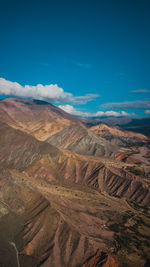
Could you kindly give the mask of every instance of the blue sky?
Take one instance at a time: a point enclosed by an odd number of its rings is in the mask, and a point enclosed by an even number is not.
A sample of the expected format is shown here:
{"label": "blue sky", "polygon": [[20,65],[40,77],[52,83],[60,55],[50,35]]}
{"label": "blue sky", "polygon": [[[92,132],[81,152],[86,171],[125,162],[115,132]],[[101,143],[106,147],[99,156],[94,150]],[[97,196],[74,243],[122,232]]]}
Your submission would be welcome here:
{"label": "blue sky", "polygon": [[108,112],[112,111],[114,116],[119,115],[136,114],[136,116],[149,116],[150,112],[150,0],[79,0],[11,0],[0,0],[0,30],[1,34],[0,49],[0,91],[1,97],[6,96],[13,96],[35,98],[43,99],[53,103],[73,114],[87,116],[93,114],[97,116],[112,115]]}

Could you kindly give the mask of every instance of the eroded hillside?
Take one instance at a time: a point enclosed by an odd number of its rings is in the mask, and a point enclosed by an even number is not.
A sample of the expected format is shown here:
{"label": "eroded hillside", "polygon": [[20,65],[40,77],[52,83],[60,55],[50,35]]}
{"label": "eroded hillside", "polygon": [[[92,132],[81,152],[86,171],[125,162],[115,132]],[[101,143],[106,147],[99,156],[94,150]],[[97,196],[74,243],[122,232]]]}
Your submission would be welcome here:
{"label": "eroded hillside", "polygon": [[[0,244],[1,251],[0,258],[1,265],[5,267],[16,266],[18,259],[20,266],[63,267],[118,266],[129,267],[138,266],[143,267],[149,258],[150,236],[150,212],[149,208],[150,200],[150,194],[148,168],[149,162],[149,150],[147,138],[140,135],[129,134],[118,129],[109,127],[106,132],[106,126],[91,129],[87,129],[81,122],[52,107],[50,112],[46,104],[33,101],[11,99],[9,100],[1,101],[2,107],[4,102],[5,108],[2,108],[2,116],[5,109],[7,114],[0,121],[0,167],[0,231],[1,235]],[[58,128],[56,133],[52,125],[45,131],[45,121],[50,123],[50,113],[53,109],[56,117],[53,121]],[[32,130],[41,119],[41,125],[36,134]],[[60,127],[57,115],[61,117],[62,123],[66,120],[64,125]],[[143,151],[143,146],[147,149],[145,154],[140,155]],[[127,139],[133,147],[127,147]],[[55,115],[51,113],[51,121]],[[120,140],[117,144],[115,140]]]}
{"label": "eroded hillside", "polygon": [[46,139],[50,136],[54,134],[71,125],[76,124],[79,120],[55,106],[43,101],[37,100],[25,100],[13,98],[7,98],[9,99],[0,100],[0,121],[5,122],[14,128],[18,129],[31,135],[42,141]]}

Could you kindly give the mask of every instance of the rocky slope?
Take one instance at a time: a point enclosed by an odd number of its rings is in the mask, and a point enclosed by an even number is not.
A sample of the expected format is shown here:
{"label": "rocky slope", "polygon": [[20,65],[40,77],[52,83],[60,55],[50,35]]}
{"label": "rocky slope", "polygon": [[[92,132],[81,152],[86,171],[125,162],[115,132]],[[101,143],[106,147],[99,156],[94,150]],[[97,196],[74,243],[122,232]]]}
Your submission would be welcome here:
{"label": "rocky slope", "polygon": [[14,128],[21,130],[35,137],[39,140],[43,140],[69,126],[75,124],[80,121],[77,118],[50,104],[46,102],[38,100],[26,100],[14,98],[8,98],[0,101],[0,121],[4,122],[8,124]]}
{"label": "rocky slope", "polygon": [[32,137],[3,123],[1,123],[1,133],[0,144],[1,148],[0,155],[0,163],[5,167],[18,170],[23,171],[32,177],[43,179],[50,181],[68,181],[74,184],[74,183],[85,184],[99,191],[105,191],[111,194],[128,199],[134,200],[140,203],[148,205],[150,201],[149,185],[139,176],[134,175],[130,170],[130,166],[126,170],[126,165],[118,164],[114,161],[107,160],[94,157],[82,156],[68,151],[64,151],[44,142],[39,141]]}
{"label": "rocky slope", "polygon": [[[85,125],[78,119],[73,116],[54,106],[43,101],[35,100],[27,100],[12,98],[7,98],[9,99],[0,100],[0,121],[6,123],[12,127],[20,130],[34,137],[38,140],[42,141],[46,140],[53,145],[58,147],[68,149],[77,153],[84,155],[89,155],[111,157],[115,157],[119,153],[126,152],[125,149],[131,151],[133,146],[138,145],[143,145],[144,142],[147,142],[147,138],[143,135],[138,134],[130,132],[125,132],[120,130],[119,128],[109,127],[103,124],[87,129]],[[128,149],[130,145],[131,149]]]}
{"label": "rocky slope", "polygon": [[9,168],[15,168],[21,170],[32,164],[43,157],[43,158],[49,155],[49,156],[53,157],[57,157],[59,153],[62,153],[57,148],[49,144],[44,143],[37,140],[31,136],[20,131],[12,128],[6,124],[4,123],[0,123],[1,132],[0,143],[1,148],[0,155],[0,161],[3,166],[7,166]]}
{"label": "rocky slope", "polygon": [[[143,155],[143,145],[138,147],[137,139],[131,142],[136,150],[140,149],[141,157],[136,156],[138,161],[143,162],[144,173],[140,165],[130,161],[133,155],[128,155],[126,163],[115,158],[121,156],[123,152],[114,149],[119,145],[113,144],[103,134],[103,130],[95,129],[91,130],[86,128],[80,121],[73,120],[71,115],[59,115],[65,126],[56,133],[49,130],[45,132],[45,128],[38,128],[37,136],[31,125],[44,127],[45,122],[51,124],[50,115],[55,118],[54,122],[56,126],[59,121],[56,113],[60,113],[58,108],[52,113],[52,107],[40,102],[9,99],[1,102],[0,106],[4,104],[6,108],[0,108],[1,115],[5,113],[5,116],[0,119],[0,234],[0,265],[4,267],[10,266],[15,267],[19,261],[20,266],[62,267],[93,266],[119,266],[128,267],[139,266],[143,267],[149,257],[150,252],[149,247],[150,212],[149,208],[150,198],[149,177],[145,175],[149,160],[148,156],[149,150]],[[127,135],[119,130],[108,128],[112,135],[127,139]],[[147,148],[147,144],[144,138],[143,144]],[[41,119],[40,125],[38,114]],[[61,116],[66,116],[65,120]]]}
{"label": "rocky slope", "polygon": [[111,126],[111,127],[105,124],[101,123],[102,124],[99,124],[90,128],[91,131],[100,136],[106,139],[106,140],[110,140],[114,143],[119,145],[120,146],[124,146],[128,147],[130,145],[137,145],[137,146],[141,145],[145,142],[149,140],[149,138],[144,135],[139,133],[135,133],[128,131],[124,131],[122,130],[118,127]]}
{"label": "rocky slope", "polygon": [[140,213],[132,206],[131,206],[123,200],[118,200],[106,194],[97,193],[87,187],[51,185],[44,181],[42,186],[33,176],[32,179],[14,170],[9,172],[8,170],[0,169],[0,230],[1,234],[0,247],[2,254],[0,254],[0,265],[6,267],[10,266],[15,267],[17,262],[17,252],[20,266],[42,266],[40,267],[59,266],[73,267],[80,266],[98,266],[121,266],[120,262],[124,262],[124,266],[141,266],[146,262],[146,258],[149,254],[149,232],[146,230],[149,224],[149,215],[148,211],[143,211],[139,206]]}
{"label": "rocky slope", "polygon": [[113,144],[100,136],[98,136],[93,132],[87,129],[84,125],[80,124],[76,125],[70,126],[52,136],[46,140],[49,143],[60,148],[63,148],[77,153],[83,155],[103,156],[108,157],[113,157],[120,149],[117,144]]}
{"label": "rocky slope", "polygon": [[125,131],[122,130],[117,127],[111,127],[105,124],[101,124],[92,127],[88,129],[82,124],[77,124],[68,127],[57,133],[48,138],[46,141],[51,144],[60,148],[66,149],[77,153],[83,155],[89,155],[101,157],[118,158],[118,155],[120,155],[120,159],[128,158],[131,154],[140,153],[139,148],[144,146],[149,147],[150,139],[142,134]]}

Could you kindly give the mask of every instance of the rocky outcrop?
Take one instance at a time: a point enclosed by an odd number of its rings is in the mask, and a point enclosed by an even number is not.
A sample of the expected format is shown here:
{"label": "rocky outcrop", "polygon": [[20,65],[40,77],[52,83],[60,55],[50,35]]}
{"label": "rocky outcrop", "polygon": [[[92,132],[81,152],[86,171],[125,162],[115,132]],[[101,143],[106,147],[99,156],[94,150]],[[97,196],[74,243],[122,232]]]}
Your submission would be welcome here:
{"label": "rocky outcrop", "polygon": [[97,250],[95,254],[96,255],[94,255],[87,260],[86,263],[83,264],[82,267],[97,267],[95,266],[101,267],[99,266],[108,267],[121,267],[121,265],[117,257],[113,255],[108,255],[100,250]]}

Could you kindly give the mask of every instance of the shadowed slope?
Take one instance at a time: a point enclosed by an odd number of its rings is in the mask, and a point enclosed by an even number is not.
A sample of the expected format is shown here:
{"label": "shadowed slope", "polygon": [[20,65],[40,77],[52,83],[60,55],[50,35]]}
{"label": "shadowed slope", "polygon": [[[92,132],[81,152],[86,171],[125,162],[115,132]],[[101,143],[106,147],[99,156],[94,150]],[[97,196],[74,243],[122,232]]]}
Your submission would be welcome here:
{"label": "shadowed slope", "polygon": [[15,168],[21,170],[22,170],[31,164],[32,164],[43,157],[48,157],[55,158],[61,153],[58,148],[55,147],[49,144],[44,143],[37,140],[31,136],[24,133],[18,130],[16,130],[12,128],[6,124],[0,122],[0,148],[1,146],[0,153],[0,161],[3,166],[7,166],[9,168]]}
{"label": "shadowed slope", "polygon": [[70,150],[71,151],[75,152],[82,155],[105,156],[113,156],[119,151],[119,147],[116,145],[111,144],[111,143],[103,138],[96,135],[96,134],[89,130],[84,126],[80,124],[81,125],[76,125],[70,126],[67,128],[54,135],[47,139],[47,142],[52,144],[58,147]]}
{"label": "shadowed slope", "polygon": [[82,155],[90,155],[102,157],[115,157],[119,155],[126,158],[132,153],[138,153],[138,147],[147,146],[149,142],[149,138],[141,134],[124,131],[116,127],[110,127],[104,124],[101,124],[97,126],[92,127],[88,130],[83,124],[77,124],[68,127],[57,133],[46,140],[47,142],[52,144],[60,148],[67,149]]}

